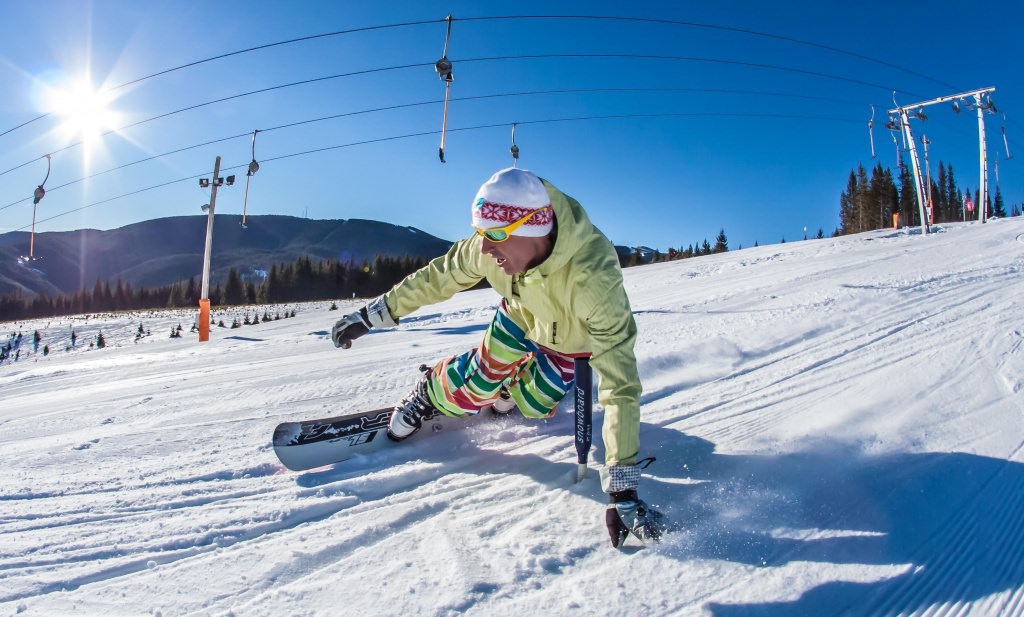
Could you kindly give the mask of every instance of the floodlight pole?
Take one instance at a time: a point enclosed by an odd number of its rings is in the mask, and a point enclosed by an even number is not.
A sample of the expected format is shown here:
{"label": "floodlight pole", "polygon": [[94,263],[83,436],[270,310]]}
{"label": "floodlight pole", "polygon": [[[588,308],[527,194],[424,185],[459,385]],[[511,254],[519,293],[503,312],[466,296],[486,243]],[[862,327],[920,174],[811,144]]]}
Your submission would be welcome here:
{"label": "floodlight pole", "polygon": [[209,340],[210,320],[210,311],[209,290],[210,268],[212,252],[212,239],[217,191],[219,184],[219,173],[221,161],[221,157],[217,155],[213,175],[213,180],[210,184],[211,188],[211,195],[209,205],[202,279],[201,298],[199,302],[200,313],[199,318],[199,342],[205,342]]}

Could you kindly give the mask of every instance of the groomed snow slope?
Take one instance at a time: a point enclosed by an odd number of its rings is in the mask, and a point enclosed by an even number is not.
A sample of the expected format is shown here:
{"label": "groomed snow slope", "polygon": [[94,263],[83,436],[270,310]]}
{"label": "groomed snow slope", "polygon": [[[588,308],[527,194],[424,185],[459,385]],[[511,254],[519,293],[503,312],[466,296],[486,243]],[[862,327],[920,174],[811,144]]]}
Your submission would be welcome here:
{"label": "groomed snow slope", "polygon": [[[637,354],[644,383],[642,453],[658,457],[641,482],[641,496],[667,514],[680,528],[659,546],[610,548],[603,524],[604,499],[595,474],[579,486],[568,482],[576,462],[568,407],[549,422],[487,422],[307,473],[289,473],[278,464],[268,441],[276,423],[379,406],[398,400],[417,378],[416,365],[475,346],[498,300],[491,290],[466,293],[406,318],[400,328],[364,336],[348,351],[329,343],[330,326],[353,302],[331,313],[329,303],[299,305],[296,317],[235,329],[214,329],[211,341],[200,345],[188,331],[195,311],[0,323],[0,335],[24,331],[23,357],[0,367],[0,615],[712,615],[717,617],[816,615],[1023,615],[1024,600],[1024,219],[944,226],[933,234],[881,231],[843,238],[788,243],[627,270],[625,278],[640,331]],[[28,354],[36,328],[52,353]],[[108,348],[87,349],[101,328]],[[72,325],[79,337],[75,350],[64,351]],[[139,322],[153,334],[135,343]],[[167,335],[181,321],[184,339]],[[603,459],[598,436],[593,459]]]}

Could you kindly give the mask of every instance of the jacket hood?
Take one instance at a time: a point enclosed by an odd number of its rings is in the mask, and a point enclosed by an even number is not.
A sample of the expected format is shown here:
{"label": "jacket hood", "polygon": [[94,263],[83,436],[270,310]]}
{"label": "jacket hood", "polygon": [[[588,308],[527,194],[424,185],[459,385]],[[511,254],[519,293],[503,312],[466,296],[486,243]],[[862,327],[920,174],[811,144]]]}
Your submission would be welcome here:
{"label": "jacket hood", "polygon": [[580,204],[574,199],[566,195],[548,181],[540,179],[547,191],[554,214],[557,236],[551,254],[533,270],[543,277],[564,267],[587,241],[593,236],[595,228]]}

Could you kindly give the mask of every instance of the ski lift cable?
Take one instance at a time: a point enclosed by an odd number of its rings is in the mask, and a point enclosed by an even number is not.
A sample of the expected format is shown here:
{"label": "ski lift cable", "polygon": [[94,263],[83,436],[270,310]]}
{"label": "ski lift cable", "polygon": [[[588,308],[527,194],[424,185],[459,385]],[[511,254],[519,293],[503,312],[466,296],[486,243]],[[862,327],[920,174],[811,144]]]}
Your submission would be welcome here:
{"label": "ski lift cable", "polygon": [[[870,87],[892,90],[890,86],[863,81],[832,74],[777,65],[691,56],[675,56],[665,55],[600,53],[596,54],[573,53],[571,54],[535,54],[485,57],[462,59],[462,63],[524,60],[563,59],[610,59],[614,58],[680,61],[722,64],[783,71],[823,78],[833,79]],[[160,119],[219,103],[277,90],[347,77],[414,68],[426,66],[425,62],[374,68],[314,78],[272,86],[200,103],[147,118],[101,133],[100,138]],[[81,145],[81,140],[52,152],[59,153]],[[0,172],[0,177],[30,163],[26,162],[10,169]],[[906,92],[913,96],[922,97],[922,95]]]}
{"label": "ski lift cable", "polygon": [[[656,91],[690,91],[695,92],[749,94],[797,98],[858,105],[863,103],[844,99],[777,92],[733,89],[656,88],[590,88],[545,90],[522,93],[513,93],[453,98],[459,101],[529,94],[629,91],[641,92]],[[169,112],[104,132],[99,137],[103,137],[155,120],[216,103],[276,89],[357,74],[349,73],[281,85],[219,99]],[[283,125],[263,130],[268,131],[353,114],[339,114],[330,116]],[[381,110],[431,104],[438,101],[407,104],[377,108]],[[370,70],[376,72],[422,66],[424,64],[414,64]],[[32,159],[0,173],[1,176],[26,166],[38,159]],[[56,154],[79,146],[83,142],[76,142],[51,152]],[[250,134],[245,133],[225,139],[231,139]],[[166,154],[171,154],[182,151],[177,150]],[[217,141],[213,141],[201,145],[206,145]],[[477,61],[472,59],[465,62]]]}
{"label": "ski lift cable", "polygon": [[[754,68],[776,70],[841,81],[890,91],[894,89],[889,85],[875,83],[823,72],[772,64],[695,56],[683,56],[656,54],[624,53],[556,53],[552,54],[524,54],[504,56],[492,56],[462,59],[462,63],[517,60],[558,59],[620,59],[661,60],[721,64]],[[907,91],[902,92],[923,99],[923,95],[917,94]]]}
{"label": "ski lift cable", "polygon": [[[100,205],[124,198],[153,190],[175,184],[206,176],[210,172],[203,173],[155,185],[95,202],[70,210],[60,213],[38,221],[38,223],[43,223],[75,213]],[[14,231],[22,231],[27,227],[22,227]]]}
{"label": "ski lift cable", "polygon": [[[242,133],[244,134],[235,135],[188,146],[159,154],[147,157],[79,178],[51,188],[48,192],[52,192],[87,180],[132,166],[167,156],[201,147],[247,136],[251,133]],[[0,207],[0,211],[25,202],[33,198],[26,197]]]}
{"label": "ski lift cable", "polygon": [[[859,123],[860,121],[848,118],[792,114],[757,113],[701,112],[672,112],[666,113],[614,114],[515,121],[517,125],[532,124],[545,124],[565,122],[632,119],[725,117],[742,118],[761,118],[852,123]],[[418,137],[439,135],[439,131],[433,130],[364,140],[282,155],[265,159],[264,163],[326,152],[338,149]],[[48,222],[96,206],[164,187],[208,176],[209,172],[206,171],[186,177],[158,184],[98,201],[42,219],[38,223]],[[449,128],[449,132],[458,132],[502,128],[507,128],[510,123],[507,121],[467,127]],[[247,168],[247,164],[221,167],[222,172]],[[29,227],[25,226],[12,231],[21,231]]]}
{"label": "ski lift cable", "polygon": [[[113,86],[103,92],[112,92],[137,83],[153,78],[206,63],[251,52],[295,43],[336,36],[372,31],[430,24],[438,23],[436,19],[426,20],[362,27],[312,35],[274,42],[225,53],[191,62],[166,69]],[[52,114],[46,113],[31,119],[19,125],[0,133],[0,138],[33,122],[47,117]]]}
{"label": "ski lift cable", "polygon": [[[633,87],[612,87],[610,88],[576,88],[497,93],[459,97],[453,97],[451,101],[467,101],[509,97],[564,94],[615,92],[686,92],[755,95],[813,100],[860,106],[862,102],[845,99],[771,91],[738,89],[704,88],[682,88],[660,87],[655,88]],[[254,133],[246,132],[190,145],[140,159],[88,175],[51,188],[51,192],[103,175],[142,163],[194,149],[250,136]],[[269,132],[324,121],[364,114],[437,104],[443,102],[440,98],[432,100],[406,103],[340,113],[273,126],[265,129],[258,129],[257,132]],[[0,207],[0,211],[28,201],[33,197],[24,197]],[[255,159],[253,143],[253,161]]]}
{"label": "ski lift cable", "polygon": [[[325,81],[345,77],[424,66],[424,63],[411,64],[377,68],[321,77],[278,85],[216,99],[175,110],[128,124],[115,129],[111,129],[100,134],[100,138],[157,120],[210,105],[253,95],[290,87]],[[52,152],[59,153],[80,146],[83,142],[79,141]],[[0,177],[23,166],[18,166],[0,173]]]}
{"label": "ski lift cable", "polygon": [[[958,88],[942,81],[900,65],[855,52],[802,39],[748,29],[690,21],[607,15],[506,15],[502,16],[478,16],[458,19],[465,22],[496,20],[597,20],[672,25],[730,32],[772,39],[834,52],[897,70],[952,89]],[[265,49],[318,39],[371,31],[436,24],[439,20],[432,19],[362,27],[317,34],[269,43],[216,55],[155,72],[123,83],[106,90],[113,91],[157,77],[210,62]],[[1,137],[50,115],[46,113],[36,117],[0,133]]]}
{"label": "ski lift cable", "polygon": [[1015,125],[1019,130],[1024,131],[1024,126],[1023,126],[1014,119],[1016,118],[1011,117],[1007,119],[1011,124]]}
{"label": "ski lift cable", "polygon": [[824,50],[845,55],[897,70],[932,82],[947,88],[958,89],[957,87],[906,67],[873,57],[840,48],[793,37],[748,29],[692,21],[623,16],[581,15],[523,15],[521,16],[489,16],[458,18],[462,21],[509,20],[541,20],[545,19],[582,20],[597,20],[648,23],[682,26],[730,32],[746,35],[767,38]]}
{"label": "ski lift cable", "polygon": [[[851,123],[857,123],[861,121],[845,118],[792,114],[758,113],[702,112],[674,112],[656,113],[622,114],[613,114],[531,120],[517,120],[516,125],[540,124],[566,122],[617,119],[661,118],[708,117],[768,118],[776,119],[812,120]],[[402,139],[439,134],[439,131],[426,131],[402,135],[364,140],[288,154],[266,159],[265,162],[275,161],[349,147]],[[506,121],[468,127],[448,128],[448,132],[458,132],[488,129],[498,127],[507,128],[510,123]]]}

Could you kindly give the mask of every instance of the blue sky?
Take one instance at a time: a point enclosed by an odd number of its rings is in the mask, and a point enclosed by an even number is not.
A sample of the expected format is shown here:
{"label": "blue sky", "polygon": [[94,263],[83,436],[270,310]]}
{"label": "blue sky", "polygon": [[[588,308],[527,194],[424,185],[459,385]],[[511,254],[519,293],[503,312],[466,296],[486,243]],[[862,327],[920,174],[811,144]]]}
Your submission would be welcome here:
{"label": "blue sky", "polygon": [[[944,0],[902,9],[890,4],[803,2],[666,3],[548,2],[149,2],[40,0],[4,3],[0,33],[0,134],[0,189],[0,231],[28,230],[34,212],[29,196],[46,174],[45,154],[53,152],[47,195],[39,205],[37,231],[113,228],[145,219],[200,213],[209,196],[192,176],[211,175],[216,155],[240,182],[219,192],[217,213],[284,214],[323,219],[365,218],[412,226],[452,241],[468,234],[470,198],[491,173],[512,163],[509,151],[513,121],[523,168],[531,169],[583,203],[598,226],[616,243],[669,248],[710,240],[724,227],[732,247],[797,240],[838,226],[838,201],[851,167],[873,165],[867,122],[874,104],[876,161],[894,169],[897,150],[884,124],[894,96],[901,105],[992,85],[1000,113],[986,117],[991,190],[997,177],[1008,207],[1024,200],[1020,144],[1024,144],[1024,94],[1016,32],[1024,14],[1021,4],[1005,1],[974,4]],[[191,66],[115,89],[106,105],[108,129],[146,122],[56,153],[81,138],[55,110],[54,93],[87,74],[96,88],[113,87],[174,67],[250,47],[329,32],[428,20],[436,23],[380,29],[272,47]],[[973,112],[956,115],[944,104],[913,125],[916,135],[928,134],[933,175],[940,160],[953,163],[960,187],[978,188],[979,179],[977,123]],[[454,65],[445,164],[438,161],[444,87],[431,67],[443,50],[447,14],[455,15],[449,53]],[[605,15],[699,22],[714,28],[634,21],[563,19],[469,20],[465,18],[513,15]],[[288,87],[176,112],[217,99],[304,80],[370,70],[365,74]],[[260,171],[252,178],[247,205],[242,203],[254,128]],[[648,56],[471,60],[507,56],[568,54]],[[427,102],[423,104],[277,128],[329,116]],[[560,119],[611,115],[641,117],[551,122]],[[424,132],[433,134],[337,147]],[[1003,126],[1014,158],[1006,161]],[[10,131],[48,111],[51,115]],[[690,61],[651,56],[704,58]]]}

